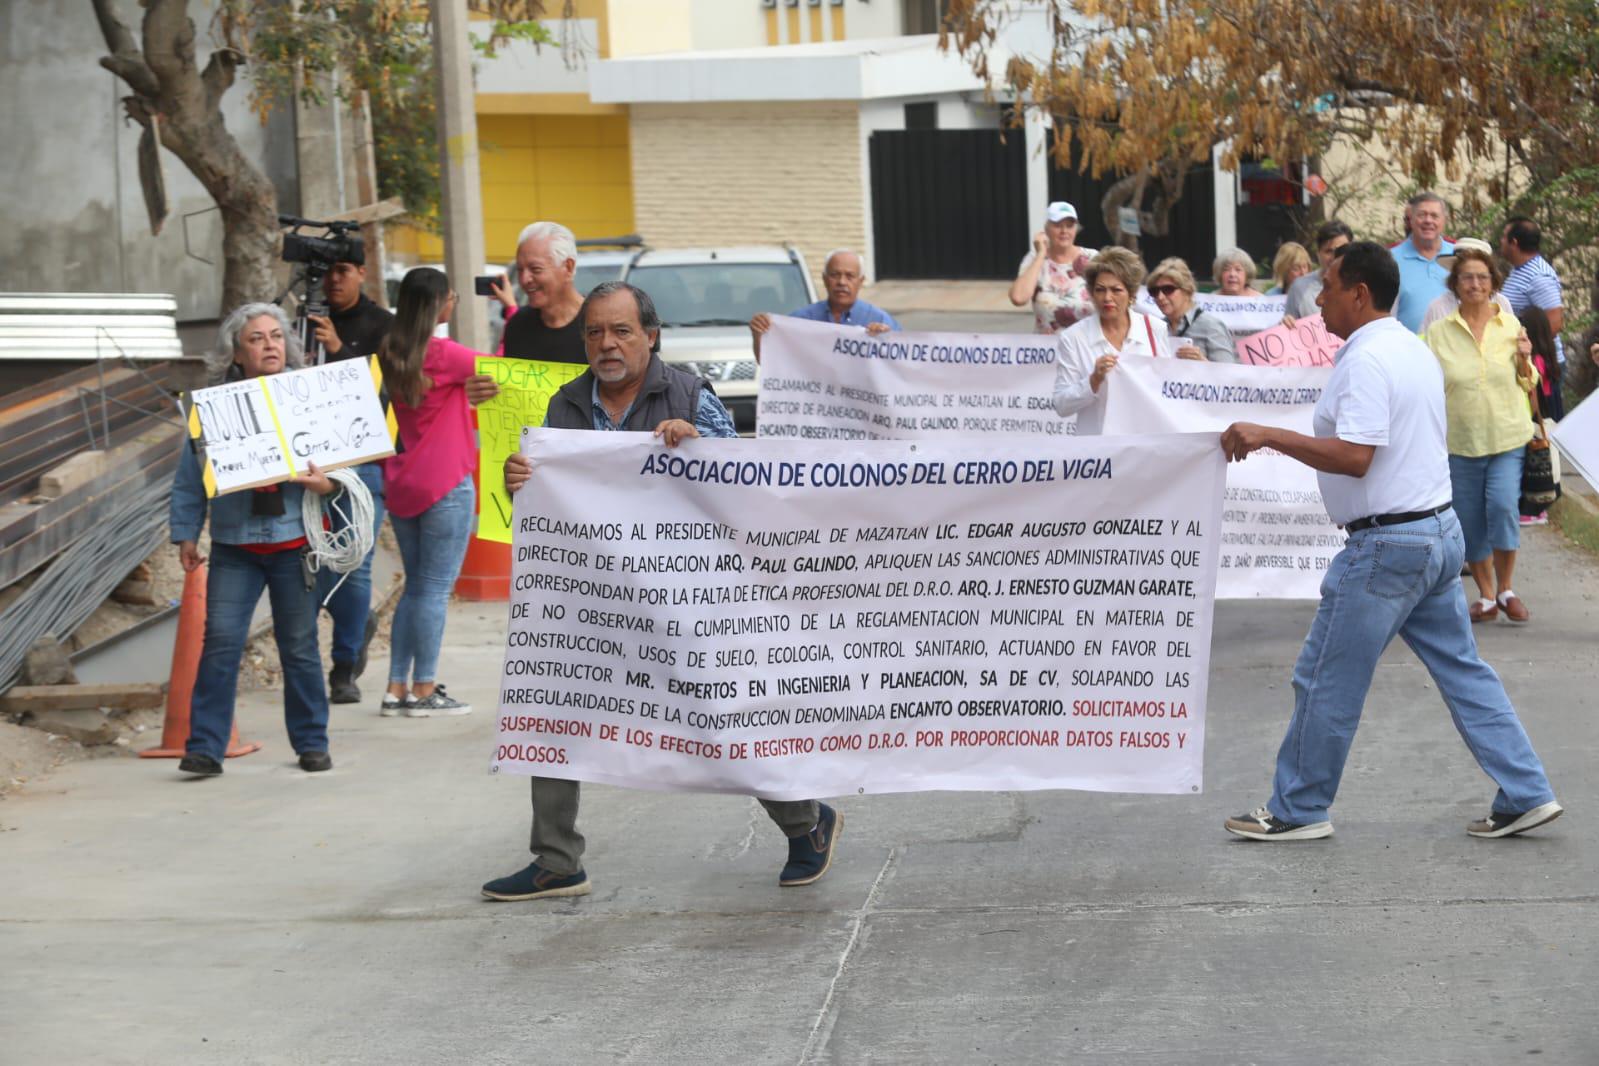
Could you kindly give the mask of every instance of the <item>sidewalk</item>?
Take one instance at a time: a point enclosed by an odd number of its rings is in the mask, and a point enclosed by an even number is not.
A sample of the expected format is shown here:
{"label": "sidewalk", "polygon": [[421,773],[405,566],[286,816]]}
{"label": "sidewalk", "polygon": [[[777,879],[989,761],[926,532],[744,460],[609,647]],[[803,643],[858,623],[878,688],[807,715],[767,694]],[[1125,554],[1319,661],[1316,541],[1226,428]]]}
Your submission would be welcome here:
{"label": "sidewalk", "polygon": [[0,1063],[636,1063],[640,1064],[971,1063],[1593,1063],[1592,999],[1599,980],[1599,780],[1599,566],[1547,527],[1527,530],[1518,584],[1535,616],[1532,626],[1481,628],[1483,654],[1503,672],[1569,813],[1544,831],[1496,843],[1467,838],[1464,825],[1486,810],[1492,791],[1461,745],[1425,671],[1403,647],[1392,650],[1379,671],[1335,815],[1339,835],[1322,842],[1261,846],[1227,838],[1220,821],[1263,801],[1292,696],[1287,677],[1313,605],[1227,602],[1217,608],[1204,795],[1168,797],[1074,793],[937,793],[843,798],[846,821],[833,871],[809,889],[777,888],[784,843],[752,800],[585,787],[583,818],[595,895],[576,900],[494,905],[477,897],[480,882],[526,864],[526,785],[487,773],[505,606],[452,605],[443,680],[479,709],[466,719],[379,719],[380,662],[362,679],[369,705],[334,708],[333,772],[307,776],[292,765],[276,691],[243,694],[241,733],[267,746],[212,780],[180,781],[173,763],[120,759],[70,765],[0,805]]}
{"label": "sidewalk", "polygon": [[1009,280],[882,280],[863,287],[861,297],[896,314],[912,312],[982,312],[1031,313],[1028,308],[1018,309],[1011,304],[1008,297]]}

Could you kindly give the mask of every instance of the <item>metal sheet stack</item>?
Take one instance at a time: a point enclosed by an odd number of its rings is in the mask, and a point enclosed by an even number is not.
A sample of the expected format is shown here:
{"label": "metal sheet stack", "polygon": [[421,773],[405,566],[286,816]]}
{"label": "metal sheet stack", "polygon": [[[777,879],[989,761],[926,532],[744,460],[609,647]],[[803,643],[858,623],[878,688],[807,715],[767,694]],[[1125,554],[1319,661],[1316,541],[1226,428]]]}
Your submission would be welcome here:
{"label": "metal sheet stack", "polygon": [[102,363],[68,373],[0,398],[0,604],[0,692],[13,684],[27,650],[40,636],[64,640],[164,538],[170,481],[185,438],[174,399],[182,374],[176,364],[141,365]]}

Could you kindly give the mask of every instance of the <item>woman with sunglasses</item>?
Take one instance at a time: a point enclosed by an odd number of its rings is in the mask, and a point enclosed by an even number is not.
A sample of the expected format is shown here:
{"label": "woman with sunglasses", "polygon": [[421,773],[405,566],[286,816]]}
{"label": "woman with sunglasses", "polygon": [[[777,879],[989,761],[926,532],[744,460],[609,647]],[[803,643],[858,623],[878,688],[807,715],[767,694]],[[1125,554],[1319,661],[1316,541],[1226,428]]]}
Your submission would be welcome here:
{"label": "woman with sunglasses", "polygon": [[1166,322],[1174,353],[1178,358],[1233,363],[1237,361],[1236,349],[1229,329],[1219,316],[1206,313],[1194,303],[1197,287],[1190,269],[1181,258],[1167,258],[1159,263],[1149,277],[1146,288]]}

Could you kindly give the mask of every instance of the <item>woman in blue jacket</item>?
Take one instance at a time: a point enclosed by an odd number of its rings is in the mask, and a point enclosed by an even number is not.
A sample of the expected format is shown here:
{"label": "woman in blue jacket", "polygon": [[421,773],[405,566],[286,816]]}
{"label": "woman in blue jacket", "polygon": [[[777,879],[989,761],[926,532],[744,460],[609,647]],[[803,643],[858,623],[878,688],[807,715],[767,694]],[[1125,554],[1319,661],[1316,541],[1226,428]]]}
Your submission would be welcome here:
{"label": "woman in blue jacket", "polygon": [[[312,463],[305,474],[279,484],[207,498],[195,450],[185,446],[175,477],[169,516],[171,537],[186,572],[206,563],[196,544],[210,509],[211,549],[204,642],[191,702],[191,730],[179,771],[202,776],[220,775],[234,719],[237,675],[251,619],[263,589],[268,590],[283,675],[286,728],[302,769],[312,772],[331,769],[327,735],[329,707],[317,642],[315,597],[303,561],[306,538],[302,518],[303,492],[329,495],[337,486]],[[300,361],[299,342],[280,307],[251,302],[230,313],[221,326],[218,349],[233,354],[228,381],[273,375]]]}

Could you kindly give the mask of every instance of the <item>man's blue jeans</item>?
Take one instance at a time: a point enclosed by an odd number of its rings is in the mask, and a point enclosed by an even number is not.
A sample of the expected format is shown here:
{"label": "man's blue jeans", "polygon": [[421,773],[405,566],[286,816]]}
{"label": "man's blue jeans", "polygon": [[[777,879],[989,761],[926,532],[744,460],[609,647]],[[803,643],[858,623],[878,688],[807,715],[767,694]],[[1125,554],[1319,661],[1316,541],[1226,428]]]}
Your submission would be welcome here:
{"label": "man's blue jeans", "polygon": [[449,597],[461,567],[475,521],[475,488],[470,475],[419,516],[408,518],[390,514],[405,571],[405,586],[392,623],[389,683],[394,684],[435,682]]}
{"label": "man's blue jeans", "polygon": [[1270,812],[1289,823],[1308,824],[1327,821],[1379,656],[1397,634],[1428,668],[1460,733],[1481,768],[1500,786],[1491,809],[1501,813],[1520,813],[1555,799],[1541,765],[1495,671],[1480,658],[1458,582],[1465,544],[1453,510],[1418,522],[1359,530],[1333,559],[1321,585],[1322,600],[1293,673],[1295,711],[1279,752]]}
{"label": "man's blue jeans", "polygon": [[204,642],[191,702],[191,728],[185,751],[223,760],[233,724],[238,671],[253,612],[264,587],[270,595],[274,632],[283,672],[285,725],[295,753],[328,751],[329,704],[322,676],[316,629],[316,602],[307,586],[299,550],[259,554],[231,545],[214,543],[211,549]]}
{"label": "man's blue jeans", "polygon": [[[354,469],[373,498],[373,550],[368,552],[359,568],[349,573],[340,585],[340,575],[328,569],[320,570],[317,575],[316,602],[324,605],[333,620],[332,662],[353,665],[360,656],[371,607],[371,573],[376,543],[385,513],[382,462],[358,464]],[[335,533],[344,521],[335,513],[333,525]],[[330,601],[327,596],[336,586]]]}

